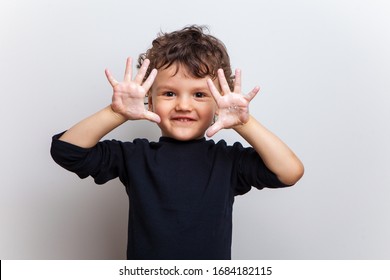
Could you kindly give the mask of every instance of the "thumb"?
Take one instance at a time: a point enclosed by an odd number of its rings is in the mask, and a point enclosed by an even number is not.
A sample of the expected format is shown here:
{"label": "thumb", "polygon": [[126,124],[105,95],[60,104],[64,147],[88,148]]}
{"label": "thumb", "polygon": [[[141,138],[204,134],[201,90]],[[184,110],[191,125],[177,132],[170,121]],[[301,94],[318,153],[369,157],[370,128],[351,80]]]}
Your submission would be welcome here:
{"label": "thumb", "polygon": [[146,111],[144,115],[144,117],[145,119],[156,123],[160,123],[161,122],[161,118],[157,114],[150,111]]}
{"label": "thumb", "polygon": [[221,123],[217,121],[218,122],[216,122],[211,126],[207,129],[206,133],[207,137],[211,137],[216,134],[216,133],[222,129],[223,129],[223,127]]}

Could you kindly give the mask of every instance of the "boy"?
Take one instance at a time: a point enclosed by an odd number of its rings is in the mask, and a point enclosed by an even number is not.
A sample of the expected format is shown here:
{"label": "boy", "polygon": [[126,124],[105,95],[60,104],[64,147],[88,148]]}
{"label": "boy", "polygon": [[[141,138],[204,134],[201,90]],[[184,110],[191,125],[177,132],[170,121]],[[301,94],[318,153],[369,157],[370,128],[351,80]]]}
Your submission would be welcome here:
{"label": "boy", "polygon": [[[162,34],[154,40],[151,48],[139,57],[138,65],[139,71],[132,80],[132,59],[128,58],[123,82],[118,82],[107,69],[106,76],[113,89],[112,104],[72,127],[64,133],[53,137],[51,153],[55,161],[81,178],[92,176],[98,185],[118,177],[125,186],[130,200],[127,259],[231,259],[232,211],[234,196],[246,193],[254,186],[259,189],[266,187],[276,188],[290,186],[296,183],[303,174],[303,165],[290,149],[279,139],[266,129],[249,114],[248,105],[260,89],[256,87],[247,95],[241,94],[241,74],[238,69],[232,77],[229,58],[223,43],[214,37],[205,33],[202,27],[190,26],[178,31]],[[149,119],[160,127],[162,135],[158,142],[150,142],[145,139],[136,139],[132,142],[110,141],[99,141],[103,136],[128,120]],[[210,137],[223,128],[233,128],[253,147],[245,148],[239,143],[229,146],[223,141],[206,140],[204,134]],[[144,105],[144,96],[148,96],[148,111]]]}

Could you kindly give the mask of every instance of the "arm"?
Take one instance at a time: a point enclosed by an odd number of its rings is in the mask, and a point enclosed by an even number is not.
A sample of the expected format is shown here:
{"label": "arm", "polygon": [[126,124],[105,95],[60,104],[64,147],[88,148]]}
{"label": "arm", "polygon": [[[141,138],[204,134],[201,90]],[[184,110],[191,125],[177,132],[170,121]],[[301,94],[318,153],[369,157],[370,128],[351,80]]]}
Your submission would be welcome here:
{"label": "arm", "polygon": [[235,126],[234,129],[253,147],[263,160],[267,167],[274,173],[275,173],[280,181],[288,185],[293,185],[303,176],[304,168],[301,162],[285,143],[281,141],[278,137],[268,130],[254,118],[250,117],[248,122],[244,124]]}
{"label": "arm", "polygon": [[111,106],[107,106],[107,107],[85,119],[73,126],[64,133],[58,140],[64,141],[84,148],[89,148],[95,146],[102,137],[107,134],[114,129],[124,123],[126,119],[112,110]]}
{"label": "arm", "polygon": [[259,91],[259,87],[255,87],[248,95],[241,95],[241,73],[237,69],[235,74],[236,78],[233,91],[232,93],[227,83],[222,70],[218,70],[218,75],[219,81],[223,95],[221,95],[211,80],[208,81],[209,87],[216,101],[219,108],[218,113],[218,119],[216,123],[208,129],[206,134],[210,137],[223,128],[233,128],[252,146],[263,160],[266,165],[278,178],[282,182],[288,185],[293,185],[302,177],[304,170],[303,165],[293,152],[278,137],[268,130],[255,119],[249,115],[249,111],[248,107],[250,102]]}
{"label": "arm", "polygon": [[128,120],[132,120],[145,119],[156,122],[160,121],[159,116],[145,109],[144,102],[144,97],[151,86],[157,73],[157,70],[153,70],[145,82],[142,82],[149,64],[149,60],[145,60],[139,71],[132,81],[132,61],[129,57],[127,60],[124,81],[120,82],[116,81],[108,70],[105,71],[108,80],[113,88],[112,104],[102,110],[83,120],[72,127],[61,136],[60,140],[82,147],[87,148],[93,147],[105,135]]}

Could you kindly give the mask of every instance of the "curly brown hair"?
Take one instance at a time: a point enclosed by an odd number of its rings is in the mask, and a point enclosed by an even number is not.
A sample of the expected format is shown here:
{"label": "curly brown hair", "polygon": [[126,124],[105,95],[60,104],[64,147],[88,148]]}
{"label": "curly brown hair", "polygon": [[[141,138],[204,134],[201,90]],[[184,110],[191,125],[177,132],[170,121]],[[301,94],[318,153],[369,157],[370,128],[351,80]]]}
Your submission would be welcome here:
{"label": "curly brown hair", "polygon": [[160,32],[157,37],[152,43],[152,47],[139,56],[137,68],[139,69],[145,59],[150,59],[150,64],[146,74],[145,79],[149,76],[151,70],[155,68],[158,69],[165,69],[176,63],[176,74],[180,66],[184,66],[190,75],[196,78],[202,78],[209,76],[214,80],[217,76],[217,70],[221,68],[224,72],[226,78],[231,89],[233,90],[233,85],[234,77],[231,70],[230,59],[225,46],[219,39],[209,34],[208,28],[204,26],[191,25],[179,30],[169,33]]}

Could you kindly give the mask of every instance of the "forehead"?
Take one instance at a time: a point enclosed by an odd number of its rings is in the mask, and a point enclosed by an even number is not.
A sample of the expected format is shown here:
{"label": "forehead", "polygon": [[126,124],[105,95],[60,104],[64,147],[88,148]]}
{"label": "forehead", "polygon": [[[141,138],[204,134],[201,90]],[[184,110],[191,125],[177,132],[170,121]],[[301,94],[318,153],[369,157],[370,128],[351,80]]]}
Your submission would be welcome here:
{"label": "forehead", "polygon": [[195,77],[191,75],[185,65],[174,64],[166,68],[161,68],[159,69],[156,77],[152,87],[169,87],[169,86],[173,87],[186,86],[207,87],[207,79],[212,77],[208,76],[201,78]]}

